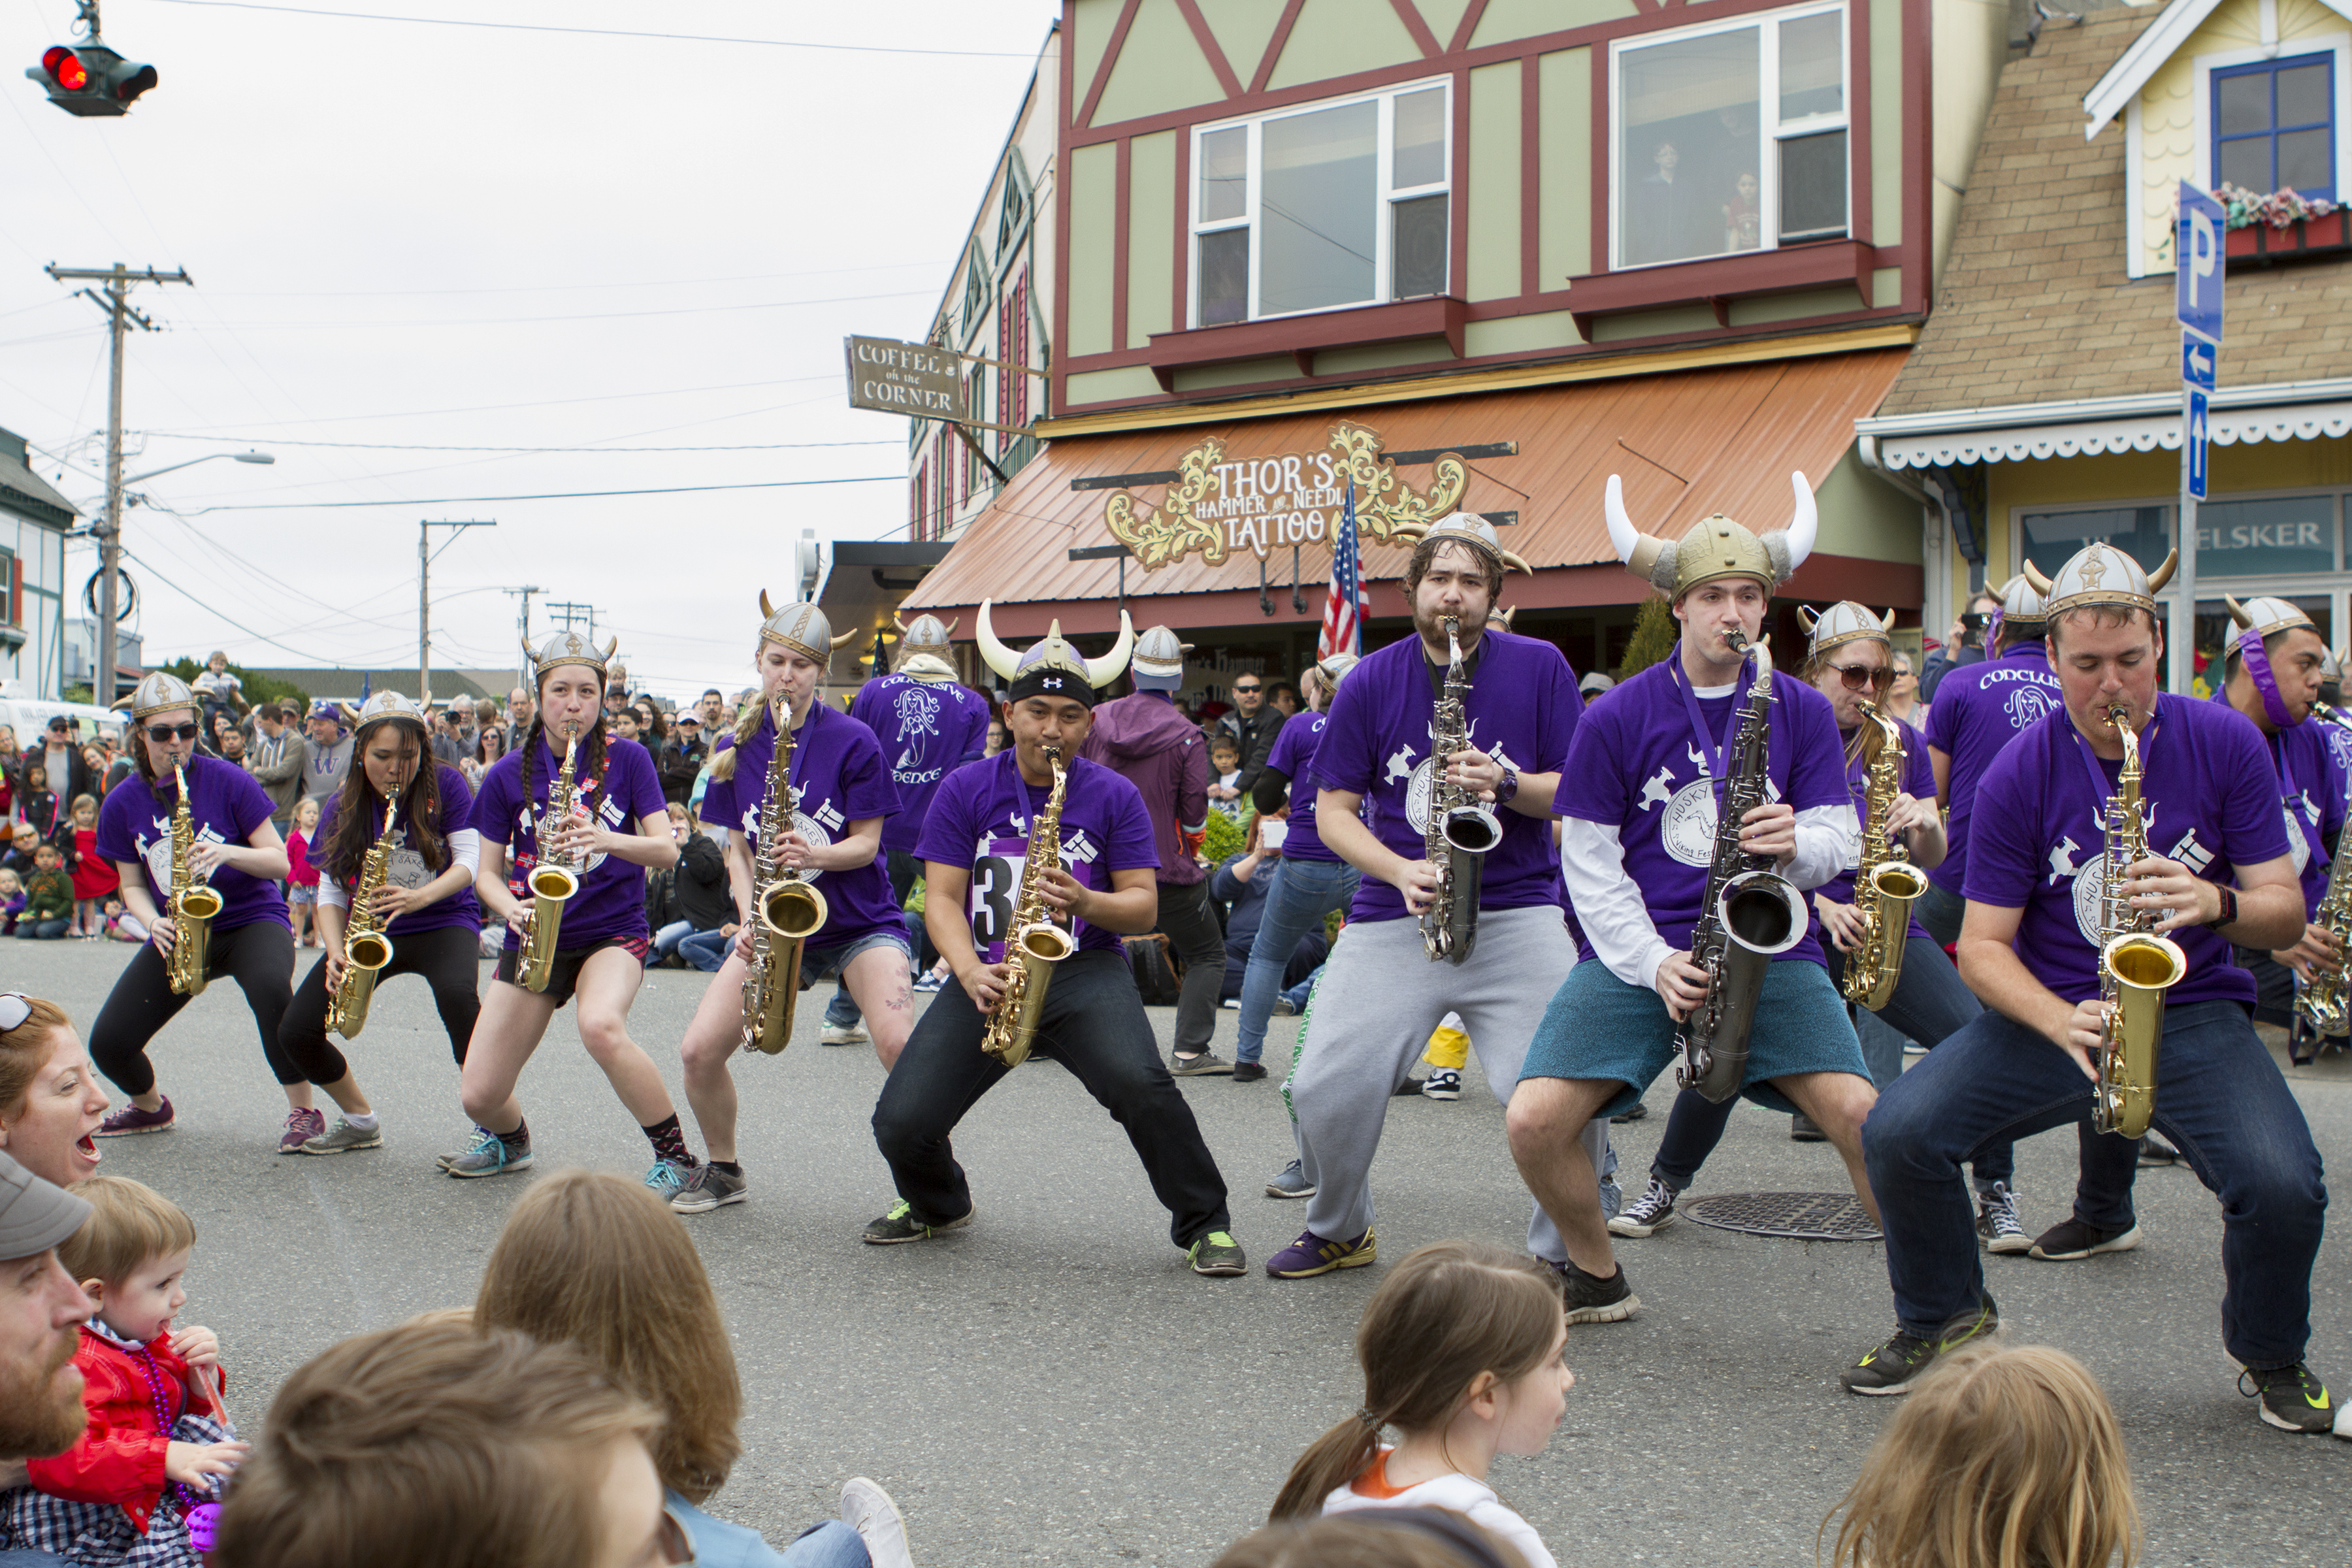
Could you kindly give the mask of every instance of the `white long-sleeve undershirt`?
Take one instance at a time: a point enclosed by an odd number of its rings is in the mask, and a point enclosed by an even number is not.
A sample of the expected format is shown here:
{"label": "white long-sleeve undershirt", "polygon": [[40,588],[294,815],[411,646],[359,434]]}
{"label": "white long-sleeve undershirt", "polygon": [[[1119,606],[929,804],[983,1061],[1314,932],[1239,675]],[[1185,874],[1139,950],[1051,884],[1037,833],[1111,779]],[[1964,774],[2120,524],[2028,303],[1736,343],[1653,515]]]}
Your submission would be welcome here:
{"label": "white long-sleeve undershirt", "polygon": [[[479,865],[479,835],[478,830],[467,828],[451,833],[446,839],[453,864],[463,867],[470,873],[478,871]],[[331,875],[322,873],[318,889],[318,900],[320,905],[349,910],[349,887]]]}

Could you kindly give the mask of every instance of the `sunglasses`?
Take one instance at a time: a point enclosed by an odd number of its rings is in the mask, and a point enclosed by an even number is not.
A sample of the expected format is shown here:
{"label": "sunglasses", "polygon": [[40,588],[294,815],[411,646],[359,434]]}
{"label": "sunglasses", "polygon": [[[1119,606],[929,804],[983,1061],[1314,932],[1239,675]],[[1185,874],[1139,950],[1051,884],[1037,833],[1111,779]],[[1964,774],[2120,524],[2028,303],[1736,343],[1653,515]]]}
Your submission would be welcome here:
{"label": "sunglasses", "polygon": [[145,732],[150,741],[156,743],[166,743],[174,739],[188,741],[195,739],[199,732],[199,726],[194,722],[184,722],[177,725],[145,725]]}
{"label": "sunglasses", "polygon": [[21,993],[0,993],[0,1033],[10,1032],[22,1026],[31,1016],[30,999]]}
{"label": "sunglasses", "polygon": [[1875,668],[1857,664],[1830,667],[1840,678],[1846,689],[1858,691],[1868,686],[1883,688],[1890,684],[1894,677],[1894,671],[1885,668]]}
{"label": "sunglasses", "polygon": [[1238,694],[1255,694],[1262,690],[1262,687],[1255,685],[1243,686],[1237,685],[1232,689]]}

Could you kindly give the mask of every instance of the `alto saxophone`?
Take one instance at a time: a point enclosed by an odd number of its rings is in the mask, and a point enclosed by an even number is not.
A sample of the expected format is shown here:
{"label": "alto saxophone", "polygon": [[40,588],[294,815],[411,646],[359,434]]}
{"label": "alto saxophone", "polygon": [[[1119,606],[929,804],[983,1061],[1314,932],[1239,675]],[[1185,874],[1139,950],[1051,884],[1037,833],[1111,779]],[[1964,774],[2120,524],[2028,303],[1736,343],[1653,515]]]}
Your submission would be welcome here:
{"label": "alto saxophone", "polygon": [[[2324,1039],[2340,1039],[2352,1035],[2352,995],[2347,995],[2347,976],[2340,971],[2332,973],[2321,968],[2308,984],[2298,984],[2294,1006],[2296,1015],[2312,1035]],[[2333,859],[2325,892],[2312,921],[2326,930],[2337,943],[2339,952],[2352,952],[2352,835],[2347,835]],[[2314,701],[2311,716],[2326,721],[2352,728],[2352,716],[2326,703]]]}
{"label": "alto saxophone", "polygon": [[788,701],[775,708],[776,739],[759,817],[761,841],[753,863],[751,931],[751,956],[742,987],[742,1046],[773,1056],[788,1046],[800,987],[800,967],[805,940],[824,926],[829,914],[826,900],[796,868],[778,871],[770,851],[793,824],[789,778],[794,747]]}
{"label": "alto saxophone", "polygon": [[544,993],[550,982],[564,906],[578,891],[580,878],[576,863],[545,848],[546,827],[568,826],[578,811],[578,792],[573,779],[578,737],[575,731],[568,736],[566,750],[559,775],[551,787],[547,807],[541,819],[541,853],[527,881],[534,900],[528,918],[519,968],[525,989]]}
{"label": "alto saxophone", "polygon": [[175,941],[166,959],[168,987],[173,994],[200,995],[207,984],[209,926],[225,903],[221,894],[197,879],[189,864],[194,832],[184,763],[174,763],[177,795],[171,828],[172,861],[172,889],[166,905],[175,926]]}
{"label": "alto saxophone", "polygon": [[1861,853],[1856,871],[1854,904],[1863,921],[1863,932],[1844,959],[1842,991],[1846,1000],[1875,1012],[1885,1007],[1899,983],[1912,904],[1926,891],[1927,879],[1908,860],[1907,850],[1886,828],[1900,787],[1906,755],[1901,725],[1867,700],[1860,705],[1865,721],[1879,726],[1882,745],[1866,780]]}
{"label": "alto saxophone", "polygon": [[387,800],[383,828],[365,854],[352,892],[342,941],[345,961],[343,974],[331,997],[325,1019],[325,1028],[354,1040],[363,1029],[378,974],[393,959],[394,947],[384,928],[389,924],[373,910],[374,894],[383,886],[395,826],[397,801]]}
{"label": "alto saxophone", "polygon": [[1055,964],[1076,951],[1076,937],[1053,921],[1040,891],[1044,873],[1060,868],[1060,826],[1067,778],[1057,747],[1046,747],[1044,752],[1054,779],[1046,802],[1031,822],[1030,841],[1006,946],[1008,973],[1003,993],[988,1019],[982,1049],[1008,1067],[1017,1067],[1030,1053]]}
{"label": "alto saxophone", "polygon": [[1449,662],[1431,721],[1431,775],[1423,853],[1437,872],[1437,887],[1421,921],[1427,957],[1461,965],[1475,947],[1484,857],[1501,842],[1503,829],[1496,813],[1467,788],[1446,781],[1448,758],[1469,746],[1465,704],[1472,685],[1465,672],[1457,616],[1444,617],[1449,649]]}
{"label": "alto saxophone", "polygon": [[2146,1134],[2158,1089],[2158,1056],[2167,990],[2186,973],[2186,956],[2177,943],[2150,931],[2158,912],[2134,909],[2123,890],[2132,865],[2149,857],[2141,796],[2142,763],[2138,739],[2125,706],[2116,703],[2105,713],[2124,745],[2123,764],[2105,810],[2100,936],[2100,999],[2106,1008],[2099,1049],[2093,1120],[2095,1130],[2137,1139]]}
{"label": "alto saxophone", "polygon": [[1740,826],[1748,812],[1767,803],[1769,704],[1774,672],[1768,647],[1748,642],[1735,628],[1727,637],[1734,653],[1755,652],[1759,664],[1734,738],[1732,772],[1723,787],[1708,880],[1691,939],[1692,962],[1708,975],[1705,1000],[1683,1021],[1676,1081],[1718,1104],[1743,1088],[1756,1008],[1769,962],[1802,940],[1809,927],[1804,900],[1793,884],[1771,868],[1770,858],[1748,854],[1739,847]]}

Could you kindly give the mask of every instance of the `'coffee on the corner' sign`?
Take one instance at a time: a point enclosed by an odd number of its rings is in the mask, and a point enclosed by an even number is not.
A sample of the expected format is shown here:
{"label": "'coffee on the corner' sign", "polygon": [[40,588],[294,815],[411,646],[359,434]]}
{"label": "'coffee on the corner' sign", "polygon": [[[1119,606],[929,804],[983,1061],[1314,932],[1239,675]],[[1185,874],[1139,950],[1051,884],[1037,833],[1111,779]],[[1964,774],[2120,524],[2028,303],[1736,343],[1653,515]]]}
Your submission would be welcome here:
{"label": "'coffee on the corner' sign", "polygon": [[923,344],[852,336],[845,340],[849,381],[848,400],[852,407],[926,417],[953,420],[962,417],[963,365],[960,356],[950,351]]}

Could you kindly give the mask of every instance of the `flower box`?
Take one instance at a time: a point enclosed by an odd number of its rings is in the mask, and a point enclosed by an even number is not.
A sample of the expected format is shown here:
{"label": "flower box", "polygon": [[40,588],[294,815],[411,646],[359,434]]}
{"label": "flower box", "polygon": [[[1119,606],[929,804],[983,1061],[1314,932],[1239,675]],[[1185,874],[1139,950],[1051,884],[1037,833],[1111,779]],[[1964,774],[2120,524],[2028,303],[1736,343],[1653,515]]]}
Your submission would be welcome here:
{"label": "flower box", "polygon": [[2281,228],[2262,222],[2227,231],[2224,255],[2229,265],[2261,264],[2352,251],[2352,209],[2340,209],[2327,216],[2304,218]]}

